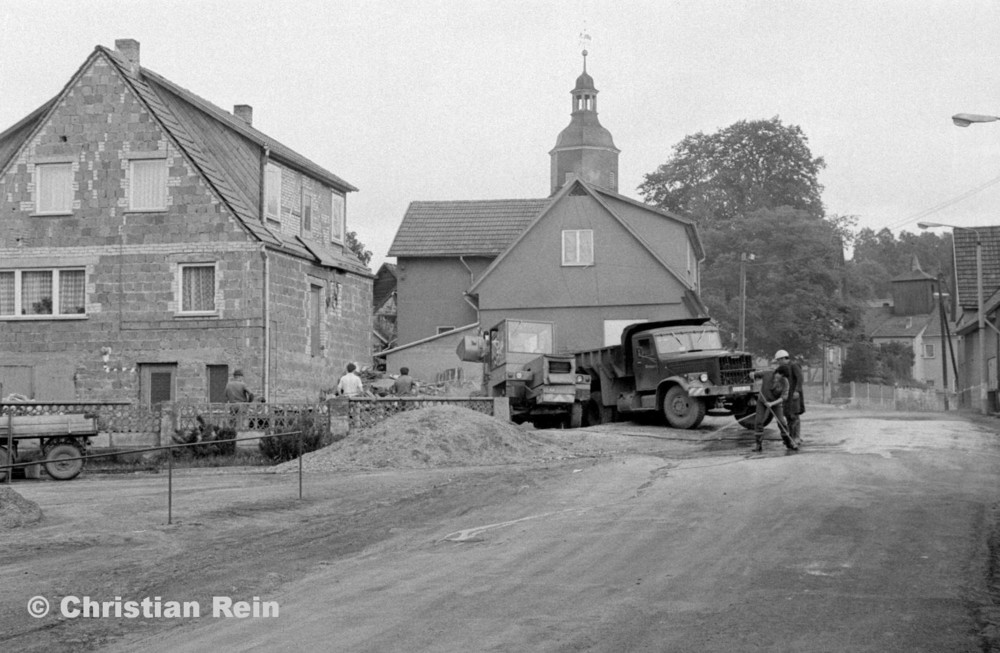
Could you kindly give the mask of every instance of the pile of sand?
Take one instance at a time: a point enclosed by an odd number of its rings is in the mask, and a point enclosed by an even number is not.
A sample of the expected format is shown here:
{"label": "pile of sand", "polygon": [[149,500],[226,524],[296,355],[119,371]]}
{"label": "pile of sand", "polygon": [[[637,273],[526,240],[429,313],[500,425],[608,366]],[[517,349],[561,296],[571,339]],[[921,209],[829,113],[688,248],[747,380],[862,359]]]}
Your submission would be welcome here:
{"label": "pile of sand", "polygon": [[0,487],[0,528],[15,528],[40,521],[43,517],[42,512],[38,504],[25,498],[9,487]]}
{"label": "pile of sand", "polygon": [[[398,413],[373,427],[353,433],[346,438],[327,447],[305,455],[302,460],[303,470],[371,469],[394,468],[426,468],[444,466],[469,466],[519,463],[575,456],[571,447],[565,446],[554,437],[462,407],[450,405],[441,405]],[[278,465],[277,471],[297,471],[298,460]]]}

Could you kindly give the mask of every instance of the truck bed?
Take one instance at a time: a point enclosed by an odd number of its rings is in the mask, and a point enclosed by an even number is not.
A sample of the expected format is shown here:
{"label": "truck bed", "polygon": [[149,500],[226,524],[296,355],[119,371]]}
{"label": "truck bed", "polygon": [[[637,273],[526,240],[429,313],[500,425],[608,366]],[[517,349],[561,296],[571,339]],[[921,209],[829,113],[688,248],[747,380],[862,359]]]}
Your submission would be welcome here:
{"label": "truck bed", "polygon": [[13,439],[22,439],[43,437],[76,436],[94,436],[98,434],[97,419],[80,414],[50,414],[46,415],[14,416],[12,417],[0,416],[0,447],[8,439],[9,423],[13,430]]}

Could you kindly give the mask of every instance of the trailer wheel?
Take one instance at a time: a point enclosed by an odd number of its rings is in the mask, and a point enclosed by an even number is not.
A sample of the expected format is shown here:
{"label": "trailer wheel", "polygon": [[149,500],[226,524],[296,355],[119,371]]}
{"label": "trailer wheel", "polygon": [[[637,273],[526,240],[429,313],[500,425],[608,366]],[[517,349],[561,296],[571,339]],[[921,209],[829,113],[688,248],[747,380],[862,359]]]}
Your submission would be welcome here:
{"label": "trailer wheel", "polygon": [[72,460],[64,460],[68,458],[78,458],[83,454],[76,446],[64,443],[54,445],[47,451],[44,464],[45,470],[50,477],[56,480],[71,480],[80,474],[84,461],[80,459]]}
{"label": "trailer wheel", "polygon": [[674,428],[685,429],[692,429],[701,424],[706,412],[706,405],[698,399],[690,397],[685,389],[675,384],[666,393],[663,400],[663,413],[669,425]]}
{"label": "trailer wheel", "polygon": [[[11,461],[10,457],[6,448],[0,446],[0,466],[4,466],[9,465]],[[10,470],[4,469],[0,469],[0,481],[5,481]]]}

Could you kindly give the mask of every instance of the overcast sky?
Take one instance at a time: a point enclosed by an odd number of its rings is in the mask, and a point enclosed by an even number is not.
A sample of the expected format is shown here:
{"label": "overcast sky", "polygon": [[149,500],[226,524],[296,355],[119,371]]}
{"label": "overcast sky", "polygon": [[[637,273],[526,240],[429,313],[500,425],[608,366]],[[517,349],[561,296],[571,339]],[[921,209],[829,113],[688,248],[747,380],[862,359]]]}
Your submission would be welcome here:
{"label": "overcast sky", "polygon": [[994,0],[761,0],[749,2],[702,0],[504,0],[252,1],[34,0],[0,3],[0,131],[7,128],[59,92],[97,44],[113,47],[117,38],[134,38],[141,43],[141,64],[230,111],[235,103],[254,106],[254,126],[360,188],[348,197],[348,225],[374,253],[373,271],[382,263],[409,202],[419,200],[539,198],[549,195],[549,151],[570,117],[570,92],[582,67],[578,34],[585,28],[592,38],[588,67],[598,89],[597,111],[620,151],[620,193],[639,199],[636,186],[670,156],[672,146],[691,133],[716,131],[740,120],[779,118],[803,129],[813,153],[828,163],[820,177],[828,213],[856,215],[860,226],[916,231],[918,219],[970,226],[1000,224],[1000,123],[955,128],[949,118],[956,112],[1000,114],[1000,3]]}

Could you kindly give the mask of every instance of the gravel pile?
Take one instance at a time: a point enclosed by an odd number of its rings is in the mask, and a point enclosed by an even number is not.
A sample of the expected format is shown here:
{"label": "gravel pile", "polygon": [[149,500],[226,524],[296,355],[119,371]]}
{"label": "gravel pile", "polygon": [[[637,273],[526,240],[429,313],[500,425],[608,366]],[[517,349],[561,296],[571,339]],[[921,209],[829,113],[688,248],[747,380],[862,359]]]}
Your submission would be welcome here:
{"label": "gravel pile", "polygon": [[40,521],[43,517],[42,512],[38,504],[25,498],[9,487],[0,487],[0,528],[15,528]]}
{"label": "gravel pile", "polygon": [[[352,433],[346,438],[327,447],[305,455],[302,462],[303,470],[364,470],[394,468],[413,469],[446,466],[470,466],[518,463],[570,457],[584,453],[574,448],[567,437],[558,436],[559,432],[535,431],[460,406],[440,405],[399,413],[371,428]],[[298,460],[277,465],[276,471],[298,471]]]}

